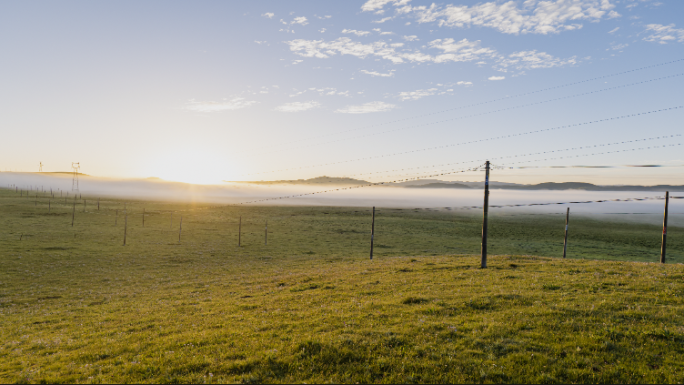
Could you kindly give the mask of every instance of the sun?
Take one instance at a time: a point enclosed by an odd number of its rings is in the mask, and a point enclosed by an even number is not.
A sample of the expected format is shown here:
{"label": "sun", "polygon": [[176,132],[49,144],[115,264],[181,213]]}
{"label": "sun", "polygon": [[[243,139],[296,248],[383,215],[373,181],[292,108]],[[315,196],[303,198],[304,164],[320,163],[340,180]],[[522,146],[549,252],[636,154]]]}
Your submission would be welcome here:
{"label": "sun", "polygon": [[149,177],[157,177],[169,181],[174,181],[195,184],[219,184],[231,174],[231,168],[226,160],[210,152],[194,151],[178,151],[178,156],[159,158],[152,161],[147,171]]}

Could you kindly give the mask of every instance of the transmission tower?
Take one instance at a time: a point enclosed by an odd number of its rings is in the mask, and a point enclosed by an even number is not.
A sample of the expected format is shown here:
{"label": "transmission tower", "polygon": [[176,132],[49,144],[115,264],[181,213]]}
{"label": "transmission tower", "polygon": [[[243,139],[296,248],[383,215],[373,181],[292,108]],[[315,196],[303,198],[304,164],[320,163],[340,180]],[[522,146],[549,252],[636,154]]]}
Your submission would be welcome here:
{"label": "transmission tower", "polygon": [[79,183],[78,176],[80,168],[80,162],[72,162],[73,177],[72,182],[72,191],[74,191],[78,192],[79,190]]}
{"label": "transmission tower", "polygon": [[43,170],[43,166],[41,161],[39,167],[39,172],[41,172],[42,174]]}

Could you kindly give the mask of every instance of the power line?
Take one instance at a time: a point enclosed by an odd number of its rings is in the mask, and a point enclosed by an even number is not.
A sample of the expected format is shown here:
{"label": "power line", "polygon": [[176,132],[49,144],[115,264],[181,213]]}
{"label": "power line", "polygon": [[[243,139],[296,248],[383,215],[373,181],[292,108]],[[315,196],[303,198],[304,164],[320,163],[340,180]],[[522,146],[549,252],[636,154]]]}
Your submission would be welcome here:
{"label": "power line", "polygon": [[479,106],[505,100],[521,97],[552,90],[604,79],[644,70],[663,66],[683,61],[684,59],[678,59],[672,61],[641,67],[630,70],[592,78],[580,81],[568,83],[561,85],[549,87],[538,90],[499,98],[486,101],[447,109],[425,114],[418,115],[377,124],[359,127],[334,133],[321,135],[303,139],[287,142],[282,144],[289,144],[331,136],[338,135],[350,132],[377,127],[400,122],[457,110]]}
{"label": "power line", "polygon": [[[612,87],[594,91],[587,92],[530,103],[479,113],[432,122],[378,132],[365,134],[316,144],[311,144],[288,149],[284,149],[280,151],[270,151],[267,153],[272,154],[287,151],[294,149],[316,147],[328,144],[374,136],[433,125],[447,122],[451,122],[475,117],[484,116],[501,112],[519,109],[548,103],[556,101],[574,98],[609,91],[615,90],[638,85],[683,76],[684,74],[677,74],[633,83]],[[260,155],[264,153],[257,153],[256,155]]]}
{"label": "power line", "polygon": [[[296,194],[271,198],[266,198],[244,202],[234,205],[243,205],[247,204],[278,200],[288,199],[332,192],[344,191],[354,189],[399,183],[433,177],[449,175],[471,171],[481,171],[482,165],[479,166],[463,169],[437,172],[427,175],[381,182],[374,182],[361,185],[323,190],[309,193]],[[637,148],[588,154],[581,156],[594,156],[608,154],[631,151],[644,150],[651,149],[651,146],[647,148]],[[521,157],[565,151],[578,151],[577,147],[572,149],[558,150],[529,154],[518,155]],[[505,156],[497,158],[488,158],[491,159],[504,159],[512,156]],[[663,147],[667,146],[653,146],[653,149]],[[555,160],[558,158],[549,158],[543,160]],[[675,146],[681,146],[680,142]],[[526,161],[528,162],[537,161],[541,160]],[[524,162],[516,162],[519,163],[526,163]],[[519,157],[517,155],[512,157]],[[581,157],[579,155],[575,157]]]}
{"label": "power line", "polygon": [[620,116],[590,121],[538,130],[524,132],[516,134],[504,135],[477,140],[443,145],[380,155],[358,158],[341,161],[324,163],[313,165],[288,168],[276,170],[245,174],[240,176],[260,175],[279,172],[308,169],[313,168],[341,164],[355,162],[365,160],[377,159],[414,153],[441,149],[477,143],[522,136],[574,127],[582,126],[609,121],[631,118],[640,116],[667,111],[682,109],[684,106],[679,106]]}

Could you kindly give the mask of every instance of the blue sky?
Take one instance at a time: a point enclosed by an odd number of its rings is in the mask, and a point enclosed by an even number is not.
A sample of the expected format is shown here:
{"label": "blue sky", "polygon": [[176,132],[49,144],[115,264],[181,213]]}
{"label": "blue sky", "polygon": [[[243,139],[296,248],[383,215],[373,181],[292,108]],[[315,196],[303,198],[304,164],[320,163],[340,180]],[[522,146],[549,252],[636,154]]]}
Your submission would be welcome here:
{"label": "blue sky", "polygon": [[[482,159],[506,158],[493,162],[502,166],[520,166],[521,154],[529,166],[684,164],[681,147],[668,145],[681,143],[683,109],[548,131],[542,130],[683,105],[684,61],[622,73],[684,58],[684,2],[645,0],[572,0],[466,1],[373,0],[336,2],[304,1],[271,1],[249,2],[197,1],[42,2],[6,1],[0,5],[1,93],[3,135],[0,170],[36,171],[40,161],[47,171],[67,171],[72,161],[80,161],[84,173],[115,177],[149,177],[204,183],[232,180],[298,179],[322,175],[351,176],[378,181],[481,164]],[[494,179],[521,182],[576,180],[609,183],[684,183],[682,168],[669,167],[660,169],[551,169],[501,170]],[[526,154],[563,149],[580,158],[530,156]],[[611,144],[610,154],[594,155],[588,146]],[[499,137],[490,141],[412,152],[416,150]],[[466,172],[450,179],[475,180],[481,176]],[[541,131],[523,136],[507,136],[528,131]]]}

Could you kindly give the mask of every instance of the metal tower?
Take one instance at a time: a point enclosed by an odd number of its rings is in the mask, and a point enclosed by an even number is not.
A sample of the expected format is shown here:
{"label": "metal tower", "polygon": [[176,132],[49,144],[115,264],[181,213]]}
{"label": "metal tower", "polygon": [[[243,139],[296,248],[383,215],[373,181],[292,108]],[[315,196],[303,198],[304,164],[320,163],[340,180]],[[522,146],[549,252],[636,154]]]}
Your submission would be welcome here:
{"label": "metal tower", "polygon": [[74,191],[78,192],[79,190],[79,183],[78,176],[80,168],[80,162],[72,162],[73,179],[72,180],[72,191]]}

